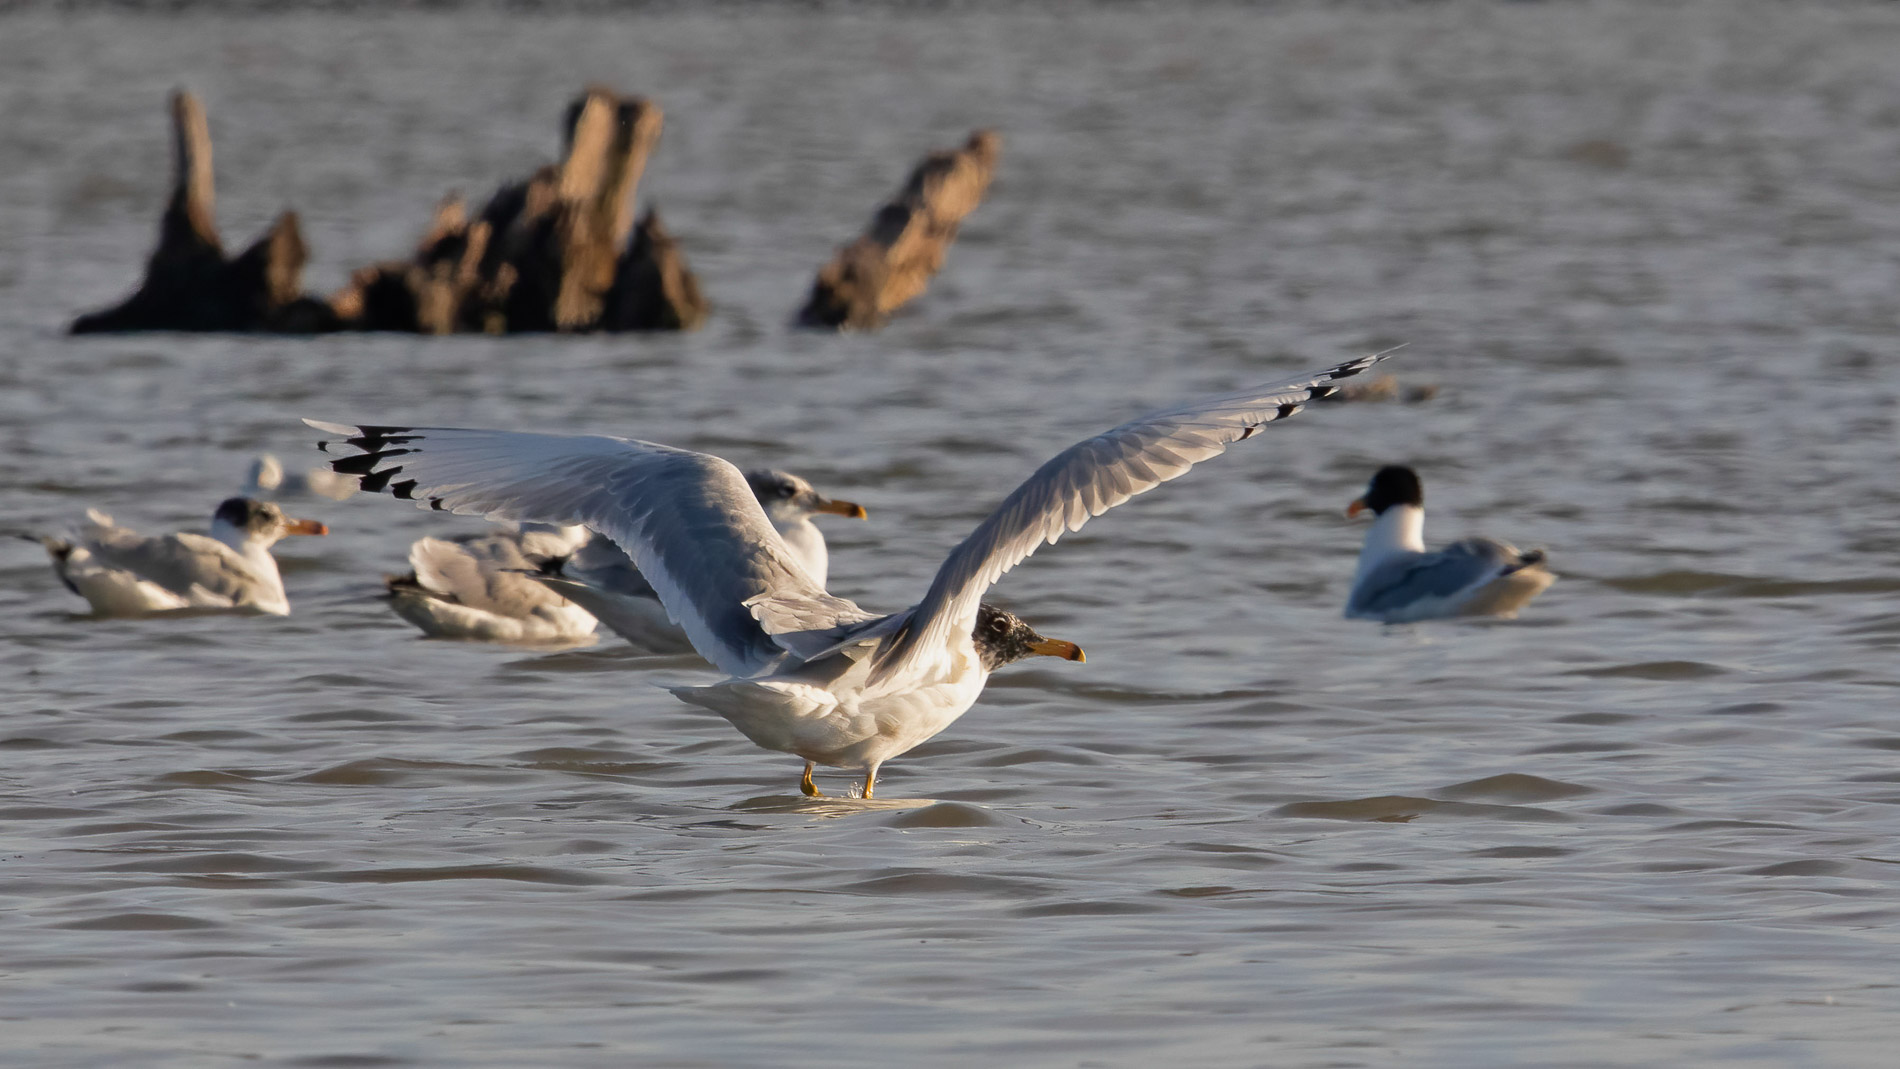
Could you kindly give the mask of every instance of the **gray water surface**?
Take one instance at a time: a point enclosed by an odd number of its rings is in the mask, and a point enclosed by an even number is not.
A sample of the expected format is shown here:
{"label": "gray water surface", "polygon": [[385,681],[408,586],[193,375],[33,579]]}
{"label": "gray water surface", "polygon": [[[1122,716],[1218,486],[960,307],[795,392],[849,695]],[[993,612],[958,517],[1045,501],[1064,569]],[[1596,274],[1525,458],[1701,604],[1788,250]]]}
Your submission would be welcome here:
{"label": "gray water surface", "polygon": [[[1900,582],[1894,358],[1900,311],[1900,8],[1709,2],[968,9],[925,15],[742,7],[610,17],[453,12],[235,18],[11,13],[0,29],[0,517],[14,530],[59,530],[92,505],[151,531],[200,526],[260,449],[314,463],[299,417],[621,433],[788,467],[871,510],[868,523],[831,522],[833,590],[877,609],[909,605],[950,546],[1049,454],[1147,408],[1408,343],[1391,367],[1433,401],[1314,408],[1044,551],[998,585],[996,597],[1090,657],[1007,669],[952,730],[886,767],[879,805],[799,802],[796,759],[762,751],[656,685],[711,678],[688,659],[641,659],[614,642],[562,653],[422,640],[375,599],[416,536],[480,528],[377,497],[296,506],[335,532],[283,546],[292,617],[93,621],[26,541],[0,549],[0,1062],[38,1066],[1516,1065],[1889,1064],[1897,1026]],[[245,242],[284,206],[302,212],[315,291],[409,247],[447,189],[479,197],[552,154],[562,105],[590,79],[657,97],[668,127],[645,181],[718,308],[705,331],[684,337],[63,337],[65,322],[133,286],[166,191],[165,93],[189,84],[209,108],[226,241]],[[1479,532],[1547,548],[1562,579],[1517,622],[1385,628],[1339,618],[1360,532],[1340,510],[1387,461],[1423,470],[1435,540]],[[824,337],[784,329],[815,268],[925,152],[981,125],[1006,137],[1000,174],[927,296],[880,334]]]}

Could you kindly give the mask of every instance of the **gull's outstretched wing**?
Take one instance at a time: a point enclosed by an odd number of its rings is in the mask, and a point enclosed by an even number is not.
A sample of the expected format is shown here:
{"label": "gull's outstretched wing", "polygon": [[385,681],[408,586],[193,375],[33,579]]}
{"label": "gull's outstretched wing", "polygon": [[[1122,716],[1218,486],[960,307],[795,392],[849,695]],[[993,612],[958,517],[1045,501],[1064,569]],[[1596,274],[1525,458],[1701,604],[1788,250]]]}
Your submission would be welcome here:
{"label": "gull's outstretched wing", "polygon": [[988,587],[1045,543],[1055,543],[1065,532],[1079,530],[1089,519],[1186,472],[1194,465],[1224,452],[1230,444],[1251,437],[1262,425],[1295,414],[1309,401],[1333,394],[1337,382],[1357,375],[1389,356],[1392,349],[1315,373],[1203,399],[1144,416],[1067,448],[1041,467],[1006,498],[945,560],[902,634],[886,645],[873,680],[901,675],[909,665],[944,648],[951,635],[972,629],[981,597]]}
{"label": "gull's outstretched wing", "polygon": [[628,439],[444,428],[344,425],[305,420],[308,425],[341,438],[319,444],[326,451],[348,453],[331,463],[335,471],[359,477],[362,489],[417,501],[423,507],[501,519],[584,525],[612,539],[628,552],[697,651],[721,670],[735,676],[750,675],[784,655],[746,603],[761,596],[800,603],[850,603],[828,597],[797,562],[774,529],[738,469],[722,459],[701,453]]}

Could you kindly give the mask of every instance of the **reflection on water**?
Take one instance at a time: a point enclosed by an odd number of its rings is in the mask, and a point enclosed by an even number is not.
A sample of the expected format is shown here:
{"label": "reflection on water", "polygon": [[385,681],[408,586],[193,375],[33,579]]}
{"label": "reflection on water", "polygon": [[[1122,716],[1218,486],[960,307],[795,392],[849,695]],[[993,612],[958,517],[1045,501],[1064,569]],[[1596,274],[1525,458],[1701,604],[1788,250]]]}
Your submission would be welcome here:
{"label": "reflection on water", "polygon": [[[911,604],[939,559],[1004,492],[1056,449],[1148,407],[1408,341],[1394,373],[1440,391],[1424,403],[1328,406],[1276,427],[1032,559],[996,589],[1030,623],[1087,647],[1089,663],[1012,668],[952,730],[884,768],[876,801],[796,796],[797,759],[763,752],[661,688],[710,678],[694,658],[640,658],[616,643],[561,653],[420,640],[376,599],[414,538],[476,528],[377,498],[324,504],[324,544],[282,546],[292,617],[89,620],[27,541],[0,554],[0,754],[0,991],[8,1048],[35,1065],[781,1065],[879,1061],[1121,1065],[1884,1064],[1893,1018],[1896,583],[1894,471],[1900,14],[1887,5],[1718,2],[949,11],[907,18],[859,10],[247,17],[0,16],[0,248],[0,495],[9,528],[55,531],[94,505],[151,531],[195,525],[260,451],[306,456],[300,416],[624,433],[787,467],[866,504],[873,518],[833,537],[833,589],[875,608]],[[63,322],[132,285],[163,194],[165,92],[183,80],[204,95],[217,144],[222,224],[234,242],[289,205],[303,213],[315,290],[410,246],[442,191],[481,191],[550,153],[561,104],[590,78],[659,96],[669,127],[645,180],[717,305],[704,332],[668,338],[63,338]],[[1431,485],[1431,540],[1491,529],[1548,549],[1563,580],[1510,625],[1381,628],[1339,618],[1360,535],[1337,511],[1383,462],[1415,463]],[[987,124],[1007,138],[1000,175],[925,299],[881,334],[833,337],[783,329],[815,268],[926,149]]]}

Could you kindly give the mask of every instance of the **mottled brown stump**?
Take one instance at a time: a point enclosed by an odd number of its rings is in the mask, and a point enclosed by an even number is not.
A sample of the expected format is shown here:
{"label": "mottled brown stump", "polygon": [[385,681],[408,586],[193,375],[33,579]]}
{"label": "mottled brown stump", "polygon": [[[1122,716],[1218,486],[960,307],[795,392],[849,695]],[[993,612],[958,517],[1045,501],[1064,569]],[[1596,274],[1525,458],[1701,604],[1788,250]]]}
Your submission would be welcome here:
{"label": "mottled brown stump", "polygon": [[620,260],[600,323],[600,329],[610,331],[673,331],[694,330],[703,325],[710,308],[674,239],[663,227],[656,209],[649,209],[634,229],[633,240]]}
{"label": "mottled brown stump", "polygon": [[529,181],[499,191],[482,214],[500,236],[484,269],[493,278],[503,265],[513,268],[513,278],[501,300],[507,331],[583,331],[599,329],[632,221],[633,192],[664,126],[659,106],[640,98],[621,98],[594,88],[570,106],[567,115],[567,152],[559,167],[545,168]]}
{"label": "mottled brown stump", "polygon": [[194,95],[180,89],[171,98],[174,139],[174,178],[172,194],[161,221],[159,243],[148,259],[145,278],[137,292],[116,307],[80,316],[71,326],[74,333],[152,330],[221,331],[334,329],[335,323],[320,304],[300,295],[300,275],[307,256],[295,213],[285,211],[265,234],[235,260],[226,260],[216,225],[211,142],[203,108]]}
{"label": "mottled brown stump", "polygon": [[808,300],[795,319],[800,326],[870,330],[882,324],[892,312],[923,292],[943,263],[948,246],[954,240],[960,220],[980,203],[992,179],[1000,148],[1000,137],[990,130],[978,130],[959,150],[932,152],[915,168],[901,193],[878,211],[864,234],[843,248],[819,271]]}
{"label": "mottled brown stump", "polygon": [[484,290],[479,268],[486,250],[491,227],[484,220],[469,224],[460,194],[451,194],[438,204],[433,220],[410,261],[387,261],[356,270],[346,288],[332,297],[330,304],[349,329],[443,334],[486,328]]}

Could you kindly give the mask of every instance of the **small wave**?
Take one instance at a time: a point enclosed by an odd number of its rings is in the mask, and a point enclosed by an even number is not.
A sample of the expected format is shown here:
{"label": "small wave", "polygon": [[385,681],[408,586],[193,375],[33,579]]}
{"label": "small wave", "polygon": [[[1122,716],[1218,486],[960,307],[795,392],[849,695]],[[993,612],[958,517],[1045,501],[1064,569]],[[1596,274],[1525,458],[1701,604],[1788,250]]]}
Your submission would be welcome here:
{"label": "small wave", "polygon": [[1291,803],[1277,809],[1275,815],[1366,822],[1408,823],[1424,815],[1461,818],[1542,823],[1562,823],[1574,819],[1567,815],[1549,810],[1525,806],[1469,803],[1414,796],[1386,795],[1355,799],[1310,801]]}
{"label": "small wave", "polygon": [[1664,681],[1683,681],[1712,678],[1728,674],[1730,670],[1704,662],[1680,660],[1662,660],[1623,664],[1601,667],[1573,669],[1567,674],[1604,678],[1625,678]]}
{"label": "small wave", "polygon": [[1613,577],[1599,579],[1606,586],[1627,593],[1660,596],[1747,598],[1776,598],[1806,596],[1885,594],[1900,591],[1900,578],[1881,576],[1828,580],[1803,580],[1687,570],[1670,570],[1644,575]]}

